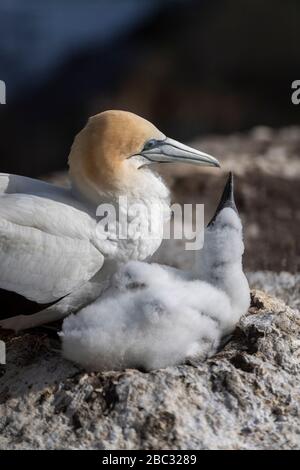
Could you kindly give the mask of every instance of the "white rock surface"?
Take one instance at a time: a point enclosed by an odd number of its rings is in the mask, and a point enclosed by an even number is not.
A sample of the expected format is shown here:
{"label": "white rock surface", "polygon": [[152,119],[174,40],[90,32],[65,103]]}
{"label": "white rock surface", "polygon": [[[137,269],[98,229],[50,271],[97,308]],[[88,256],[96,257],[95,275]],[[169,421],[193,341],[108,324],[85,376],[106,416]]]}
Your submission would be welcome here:
{"label": "white rock surface", "polygon": [[255,272],[251,272],[247,273],[248,281],[252,288],[264,290],[267,294],[273,295],[284,300],[291,308],[300,308],[300,273],[293,274],[285,271],[278,273],[270,271],[259,271]]}
{"label": "white rock surface", "polygon": [[0,386],[0,449],[181,449],[300,449],[300,378],[299,347],[300,319],[299,312],[288,307],[281,301],[257,291],[252,294],[252,305],[247,316],[242,318],[232,339],[223,350],[204,363],[174,367],[145,374],[136,370],[88,374],[77,369],[74,365],[63,360],[60,355],[50,350],[50,342],[46,335],[35,332],[16,337],[1,332],[1,339],[7,342],[7,360],[6,373],[2,376]]}

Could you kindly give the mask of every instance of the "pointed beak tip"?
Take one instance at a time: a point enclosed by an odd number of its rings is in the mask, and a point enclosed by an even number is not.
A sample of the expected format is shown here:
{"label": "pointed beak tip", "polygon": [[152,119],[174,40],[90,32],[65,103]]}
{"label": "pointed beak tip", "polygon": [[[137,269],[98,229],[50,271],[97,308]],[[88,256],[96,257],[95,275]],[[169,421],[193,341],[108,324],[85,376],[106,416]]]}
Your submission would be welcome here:
{"label": "pointed beak tip", "polygon": [[212,225],[214,222],[217,216],[221,211],[223,209],[227,207],[231,208],[232,209],[238,214],[238,212],[235,204],[234,195],[234,181],[233,172],[229,172],[225,186],[222,195],[215,213],[211,221],[209,222],[208,227]]}
{"label": "pointed beak tip", "polygon": [[209,166],[219,168],[221,168],[221,165],[218,159],[210,155],[206,154],[206,158],[210,158],[203,162],[207,164],[207,166]]}
{"label": "pointed beak tip", "polygon": [[234,188],[234,176],[232,171],[230,171],[228,175],[227,182],[228,187],[230,188],[231,194],[233,194]]}

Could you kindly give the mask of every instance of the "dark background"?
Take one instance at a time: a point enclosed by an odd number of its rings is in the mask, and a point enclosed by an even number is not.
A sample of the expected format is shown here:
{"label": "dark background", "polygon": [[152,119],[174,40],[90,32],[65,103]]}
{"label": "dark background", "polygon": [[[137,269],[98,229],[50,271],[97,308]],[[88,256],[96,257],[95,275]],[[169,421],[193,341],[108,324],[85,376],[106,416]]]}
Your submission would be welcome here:
{"label": "dark background", "polygon": [[5,80],[7,87],[7,105],[0,105],[0,155],[1,171],[37,176],[65,168],[68,152],[75,133],[83,126],[88,116],[109,108],[128,109],[151,120],[167,134],[185,141],[210,132],[225,133],[248,129],[257,124],[262,124],[277,127],[299,122],[299,109],[291,103],[291,82],[300,77],[300,2],[296,0],[117,0],[113,1],[101,0],[42,0],[0,0],[0,79]]}

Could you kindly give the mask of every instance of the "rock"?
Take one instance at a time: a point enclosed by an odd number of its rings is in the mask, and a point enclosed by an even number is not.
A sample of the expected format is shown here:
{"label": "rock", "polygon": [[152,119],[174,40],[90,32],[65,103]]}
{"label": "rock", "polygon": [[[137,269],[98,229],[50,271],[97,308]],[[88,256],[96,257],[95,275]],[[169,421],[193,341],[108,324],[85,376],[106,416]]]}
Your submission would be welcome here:
{"label": "rock", "polygon": [[223,449],[300,449],[299,417],[300,407],[300,380],[299,351],[300,316],[298,310],[293,310],[281,301],[260,291],[252,291],[252,305],[247,315],[241,319],[232,337],[223,350],[204,363],[174,367],[146,373],[135,370],[127,370],[123,372],[87,373],[61,358],[59,354],[51,349],[51,340],[45,333],[31,332],[16,336],[2,332],[0,337],[7,343],[7,367],[0,384],[0,449]]}
{"label": "rock", "polygon": [[246,274],[249,283],[252,288],[264,290],[268,294],[278,297],[284,300],[290,307],[300,309],[300,273],[295,273],[295,274],[284,271],[278,273],[270,271],[257,271],[255,272],[249,272]]}

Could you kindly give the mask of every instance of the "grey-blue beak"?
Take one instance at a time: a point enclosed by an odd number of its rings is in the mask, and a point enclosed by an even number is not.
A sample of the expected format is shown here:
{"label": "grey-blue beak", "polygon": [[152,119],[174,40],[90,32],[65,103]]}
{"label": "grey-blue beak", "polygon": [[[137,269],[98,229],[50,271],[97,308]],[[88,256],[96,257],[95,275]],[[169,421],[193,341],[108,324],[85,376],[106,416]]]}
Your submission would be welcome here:
{"label": "grey-blue beak", "polygon": [[151,162],[156,163],[170,163],[179,162],[197,165],[220,167],[220,165],[217,159],[210,155],[201,151],[195,149],[170,138],[167,138],[163,140],[152,141],[153,145],[149,148],[144,149],[141,153],[142,156]]}

